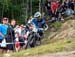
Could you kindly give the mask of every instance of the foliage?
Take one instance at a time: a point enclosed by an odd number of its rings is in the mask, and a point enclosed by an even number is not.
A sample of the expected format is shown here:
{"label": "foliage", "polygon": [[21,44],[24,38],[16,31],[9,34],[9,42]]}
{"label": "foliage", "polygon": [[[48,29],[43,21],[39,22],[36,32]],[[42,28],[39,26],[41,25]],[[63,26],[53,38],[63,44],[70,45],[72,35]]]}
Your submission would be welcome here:
{"label": "foliage", "polygon": [[[33,5],[33,14],[37,11],[39,11],[39,0],[35,0],[37,1],[33,0],[32,4],[33,3],[32,7]],[[34,6],[35,5],[37,6]]]}
{"label": "foliage", "polygon": [[16,1],[12,0],[0,0],[0,10],[1,14],[0,12],[0,18],[7,17],[11,19],[12,18],[16,19],[20,18],[20,13],[22,13],[22,9],[21,6],[22,2],[20,1],[14,0]]}
{"label": "foliage", "polygon": [[62,22],[57,21],[51,25],[53,26],[55,30],[57,30],[62,26]]}
{"label": "foliage", "polygon": [[[27,1],[30,1],[30,0],[0,0],[0,19],[4,17],[8,17],[9,19],[13,19],[14,18],[14,19],[17,19],[18,22],[20,22],[20,23],[24,23],[29,15],[30,15],[30,11],[29,11],[29,8],[27,9],[27,4],[29,5],[29,2],[27,3]],[[35,12],[39,11],[39,0],[32,0],[32,15],[34,15]],[[27,12],[27,15],[26,15],[26,12]],[[20,21],[21,19],[22,21]],[[44,1],[46,1],[44,0]],[[27,15],[28,15],[28,16]]]}
{"label": "foliage", "polygon": [[[26,11],[28,12],[27,15],[28,14],[29,16],[30,13],[28,11],[28,10],[25,9],[27,9],[27,1],[29,0],[0,0],[0,19],[4,17],[8,17],[10,19],[14,19],[12,18],[17,19],[18,22],[22,23],[26,21],[25,19],[27,18],[25,17],[29,17],[27,16],[26,15]],[[38,12],[39,6],[39,0],[34,1],[36,0],[32,0],[32,4],[33,10],[32,9],[33,15],[37,10]],[[22,21],[21,22],[21,20],[22,20]]]}

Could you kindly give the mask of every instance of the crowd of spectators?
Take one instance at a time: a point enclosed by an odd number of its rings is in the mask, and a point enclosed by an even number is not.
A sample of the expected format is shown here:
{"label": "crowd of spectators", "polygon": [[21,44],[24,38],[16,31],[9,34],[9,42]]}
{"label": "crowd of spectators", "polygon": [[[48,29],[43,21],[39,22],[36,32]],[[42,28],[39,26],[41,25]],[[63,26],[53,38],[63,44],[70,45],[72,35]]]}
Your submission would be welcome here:
{"label": "crowd of spectators", "polygon": [[64,16],[70,16],[75,14],[75,0],[62,0],[62,2],[59,0],[46,0],[45,4],[45,8],[48,16],[52,17],[53,20],[59,21],[64,20],[63,17]]}
{"label": "crowd of spectators", "polygon": [[34,17],[30,16],[28,19],[27,23],[25,24],[19,24],[21,25],[17,24],[17,23],[15,19],[11,19],[11,22],[9,22],[9,19],[5,17],[3,18],[2,19],[2,23],[0,25],[0,52],[5,52],[10,53],[8,52],[18,51],[22,49],[26,49],[31,48],[37,46],[41,44],[41,36],[43,36],[44,31],[48,29],[48,27],[44,18],[41,17],[41,13],[40,12],[36,12],[34,15]]}

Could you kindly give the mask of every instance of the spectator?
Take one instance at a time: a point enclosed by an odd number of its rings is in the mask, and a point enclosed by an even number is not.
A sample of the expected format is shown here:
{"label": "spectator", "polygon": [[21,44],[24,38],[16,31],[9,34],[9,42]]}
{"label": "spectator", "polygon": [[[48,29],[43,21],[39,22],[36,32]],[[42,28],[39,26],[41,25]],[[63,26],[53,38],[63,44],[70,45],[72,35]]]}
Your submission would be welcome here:
{"label": "spectator", "polygon": [[46,0],[45,7],[46,9],[46,11],[50,17],[51,13],[51,0]]}
{"label": "spectator", "polygon": [[69,3],[69,8],[71,8],[74,12],[74,2],[75,4],[74,0],[70,0]]}
{"label": "spectator", "polygon": [[15,33],[19,33],[19,36],[21,36],[21,28],[23,28],[19,25],[16,25],[15,29]]}
{"label": "spectator", "polygon": [[20,44],[21,48],[25,49],[26,47],[27,41],[29,34],[29,32],[27,28],[25,28],[27,27],[22,24],[21,27],[22,27],[21,32],[21,37],[19,39],[20,42],[23,42],[21,43]]}
{"label": "spectator", "polygon": [[19,33],[17,33],[19,32],[15,33],[15,51],[19,51],[20,50],[20,46],[19,37]]}
{"label": "spectator", "polygon": [[[12,52],[10,51],[14,51],[15,47],[14,45],[15,35],[14,28],[16,24],[16,20],[14,19],[12,19],[10,25],[8,25],[7,35],[6,42],[9,43],[11,44],[9,44],[7,44],[7,53]],[[10,43],[14,43],[12,44]]]}
{"label": "spectator", "polygon": [[74,14],[74,12],[71,8],[67,8],[65,12],[63,13],[67,16],[69,16]]}
{"label": "spectator", "polygon": [[52,13],[55,13],[57,10],[59,5],[58,1],[53,1],[51,4],[51,9]]}
{"label": "spectator", "polygon": [[64,0],[64,3],[63,1],[64,8],[70,7],[69,6],[69,0]]}
{"label": "spectator", "polygon": [[58,1],[54,1],[51,3],[51,7],[52,15],[52,20],[54,17],[56,21],[56,17],[57,19],[59,14],[58,11],[59,2]]}
{"label": "spectator", "polygon": [[31,23],[33,19],[33,17],[31,16],[29,16],[28,21],[28,23]]}
{"label": "spectator", "polygon": [[15,33],[19,31],[18,30],[20,26],[18,25],[16,25],[14,29]]}
{"label": "spectator", "polygon": [[[2,20],[2,24],[0,24],[0,43],[2,43],[2,40],[5,39],[6,41],[6,38],[8,26],[7,23],[8,25],[8,18],[4,17]],[[6,51],[6,44],[4,45],[0,45],[0,52],[4,51],[5,49]]]}

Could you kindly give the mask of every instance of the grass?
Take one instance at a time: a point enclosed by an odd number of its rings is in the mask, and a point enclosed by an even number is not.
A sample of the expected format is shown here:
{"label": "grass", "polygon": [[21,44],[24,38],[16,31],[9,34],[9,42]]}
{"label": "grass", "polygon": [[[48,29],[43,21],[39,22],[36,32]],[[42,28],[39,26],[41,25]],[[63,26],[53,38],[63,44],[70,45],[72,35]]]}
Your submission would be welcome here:
{"label": "grass", "polygon": [[51,25],[54,27],[54,29],[59,30],[62,25],[62,22],[57,21]]}
{"label": "grass", "polygon": [[75,39],[63,39],[65,40],[60,40],[54,43],[52,43],[45,45],[39,46],[35,48],[29,49],[23,51],[17,52],[10,54],[10,57],[30,57],[28,56],[32,57],[31,56],[33,57],[33,55],[43,54],[48,53],[60,52],[64,51],[68,51],[69,49],[65,47],[68,47],[70,44],[70,48],[71,47],[75,45]]}

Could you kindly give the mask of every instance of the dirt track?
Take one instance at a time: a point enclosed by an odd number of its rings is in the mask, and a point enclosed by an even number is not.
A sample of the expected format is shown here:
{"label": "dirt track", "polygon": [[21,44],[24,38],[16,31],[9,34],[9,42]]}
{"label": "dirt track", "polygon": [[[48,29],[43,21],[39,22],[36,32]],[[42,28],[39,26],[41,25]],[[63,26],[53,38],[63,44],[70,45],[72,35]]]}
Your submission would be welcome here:
{"label": "dirt track", "polygon": [[75,57],[75,51],[70,51],[72,52],[62,52],[49,54],[45,54],[33,56],[31,57]]}

